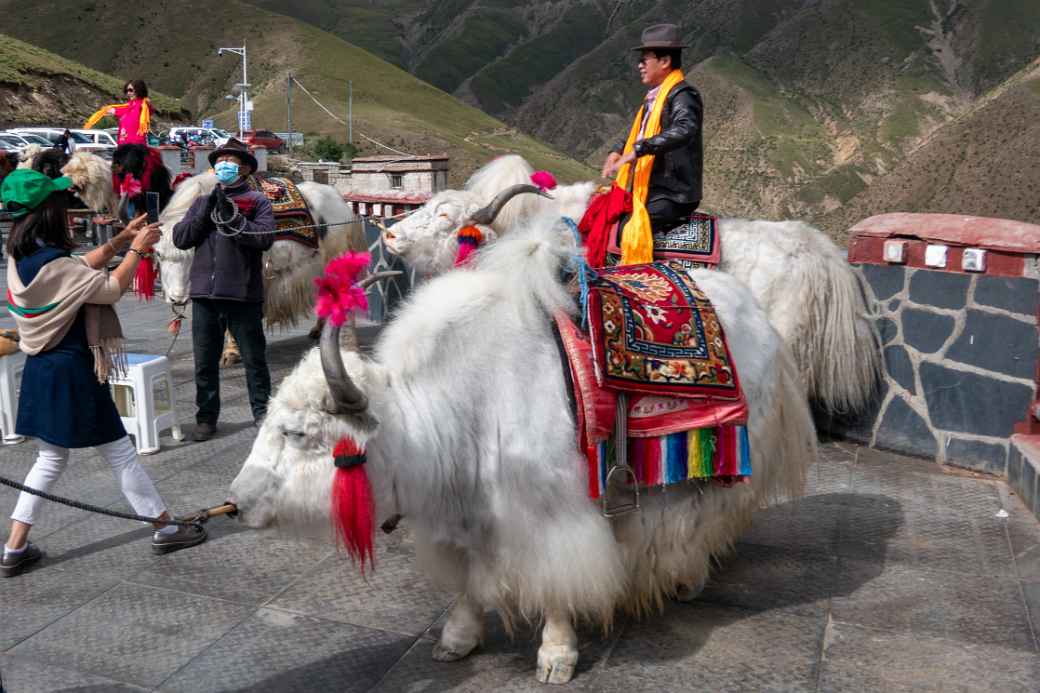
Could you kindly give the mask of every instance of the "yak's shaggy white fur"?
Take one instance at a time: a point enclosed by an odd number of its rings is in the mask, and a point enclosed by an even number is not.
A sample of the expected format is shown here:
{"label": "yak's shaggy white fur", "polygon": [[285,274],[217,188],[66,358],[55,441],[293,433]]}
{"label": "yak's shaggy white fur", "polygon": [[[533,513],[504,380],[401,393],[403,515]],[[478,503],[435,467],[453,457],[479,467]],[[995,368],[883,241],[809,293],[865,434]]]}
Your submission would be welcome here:
{"label": "yak's shaggy white fur", "polygon": [[71,179],[79,196],[90,209],[100,212],[114,213],[116,206],[116,201],[112,186],[111,164],[101,157],[91,153],[78,151],[73,153],[69,160],[62,169],[62,173]]}
{"label": "yak's shaggy white fur", "polygon": [[[317,253],[294,241],[277,241],[264,255],[265,297],[265,319],[268,326],[294,326],[298,319],[309,314],[313,306],[314,296],[312,279],[320,273],[326,261],[354,245],[359,250],[363,244],[363,234],[351,209],[331,186],[311,182],[299,183],[299,189],[310,209],[316,223],[328,225],[326,235]],[[156,247],[160,257],[160,266],[165,298],[170,303],[184,303],[190,296],[190,269],[194,251],[177,249],[172,243],[172,229],[185,215],[193,202],[199,197],[210,194],[218,182],[214,173],[207,172],[181,182],[160,218],[162,236]]]}
{"label": "yak's shaggy white fur", "polygon": [[[792,351],[808,395],[830,412],[845,412],[860,409],[874,392],[880,372],[880,352],[867,316],[868,312],[859,283],[839,248],[825,234],[803,222],[721,219],[722,259],[719,269],[743,280]],[[466,217],[455,210],[482,205],[511,184],[527,182],[533,168],[518,155],[499,157],[472,175],[464,191],[443,191],[436,198],[438,211],[435,223],[425,207],[392,228],[394,238],[386,238],[387,248],[424,273],[437,274],[451,269],[457,247],[456,233]],[[519,195],[507,204],[493,225],[500,236],[524,221],[549,212],[580,220],[593,192],[593,183],[581,183],[554,189],[554,201],[534,195]]]}
{"label": "yak's shaggy white fur", "polygon": [[368,465],[381,517],[400,512],[410,519],[422,565],[443,584],[464,593],[434,654],[438,659],[456,659],[480,642],[479,607],[495,606],[505,617],[547,621],[539,662],[540,679],[566,681],[578,656],[571,621],[585,619],[609,626],[618,607],[639,614],[658,605],[682,583],[703,581],[713,560],[731,548],[753,511],[773,498],[800,493],[806,467],[815,458],[815,431],[790,353],[747,289],[736,279],[720,272],[696,271],[693,275],[713,302],[726,332],[750,407],[749,426],[754,474],[750,485],[736,488],[676,487],[647,496],[642,512],[610,521],[587,496],[586,467],[577,448],[575,424],[550,323],[553,311],[575,312],[574,302],[559,279],[561,268],[575,250],[563,225],[542,219],[526,232],[513,233],[481,254],[475,269],[449,272],[421,286],[382,333],[370,361],[345,351],[344,361],[356,384],[368,395],[377,428],[366,428],[356,419],[328,415],[325,405],[328,395],[316,349],[308,354],[278,390],[250,455],[230,489],[245,524],[324,527],[328,520],[332,445],[347,434],[367,444]]}

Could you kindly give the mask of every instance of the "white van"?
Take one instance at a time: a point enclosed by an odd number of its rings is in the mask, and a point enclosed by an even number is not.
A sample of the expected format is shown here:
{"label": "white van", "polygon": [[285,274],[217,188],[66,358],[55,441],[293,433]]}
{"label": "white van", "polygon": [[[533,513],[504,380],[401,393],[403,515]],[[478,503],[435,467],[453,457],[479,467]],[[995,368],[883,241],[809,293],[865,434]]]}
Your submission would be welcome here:
{"label": "white van", "polygon": [[71,132],[81,135],[90,139],[95,144],[104,145],[114,148],[118,145],[115,137],[107,131],[102,129],[71,129]]}
{"label": "white van", "polygon": [[169,130],[168,135],[169,142],[172,144],[182,144],[186,141],[202,144],[212,144],[219,147],[226,143],[232,136],[230,132],[217,128],[185,127],[174,127]]}

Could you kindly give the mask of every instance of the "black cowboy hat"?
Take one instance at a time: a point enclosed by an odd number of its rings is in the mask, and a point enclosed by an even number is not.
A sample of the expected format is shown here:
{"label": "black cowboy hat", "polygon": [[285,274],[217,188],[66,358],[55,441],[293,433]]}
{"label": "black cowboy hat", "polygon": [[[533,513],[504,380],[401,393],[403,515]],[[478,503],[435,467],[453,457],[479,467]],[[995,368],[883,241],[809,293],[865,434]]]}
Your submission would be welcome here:
{"label": "black cowboy hat", "polygon": [[637,51],[662,49],[663,50],[681,50],[684,46],[681,40],[680,26],[673,24],[656,24],[648,27],[642,32],[641,45],[631,49]]}
{"label": "black cowboy hat", "polygon": [[235,138],[230,138],[225,144],[219,147],[209,154],[208,159],[211,166],[215,166],[218,156],[230,154],[236,156],[241,161],[251,167],[252,172],[256,172],[258,168],[257,160],[249,150],[248,146]]}

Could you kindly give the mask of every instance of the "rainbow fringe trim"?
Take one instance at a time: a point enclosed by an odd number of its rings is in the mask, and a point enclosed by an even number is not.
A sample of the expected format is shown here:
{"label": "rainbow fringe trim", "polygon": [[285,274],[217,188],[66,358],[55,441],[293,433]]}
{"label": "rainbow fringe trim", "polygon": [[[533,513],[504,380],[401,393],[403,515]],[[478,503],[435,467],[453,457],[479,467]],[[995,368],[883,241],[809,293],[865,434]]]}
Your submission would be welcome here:
{"label": "rainbow fringe trim", "polygon": [[[658,437],[628,438],[628,462],[641,486],[662,486],[698,479],[717,479],[729,483],[742,481],[751,477],[750,446],[746,425],[731,424],[713,428],[695,429]],[[606,475],[615,462],[615,441],[611,438],[587,449],[589,469],[589,494],[591,498],[599,498],[606,483]]]}

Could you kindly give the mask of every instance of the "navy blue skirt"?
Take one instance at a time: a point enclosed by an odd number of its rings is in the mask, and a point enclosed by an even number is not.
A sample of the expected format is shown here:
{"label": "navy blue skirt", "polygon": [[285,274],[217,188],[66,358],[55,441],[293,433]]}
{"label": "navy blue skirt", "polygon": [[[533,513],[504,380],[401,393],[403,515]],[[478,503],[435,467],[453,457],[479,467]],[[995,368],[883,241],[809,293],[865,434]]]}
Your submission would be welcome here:
{"label": "navy blue skirt", "polygon": [[[15,432],[19,435],[37,438],[57,446],[68,448],[92,447],[109,443],[124,437],[126,433],[107,384],[98,383],[94,371],[94,361],[86,339],[85,311],[81,309],[68,333],[54,348],[26,358],[21,384]],[[67,256],[69,252],[47,247],[17,262],[17,268],[23,283],[29,283],[44,264],[58,257]]]}

